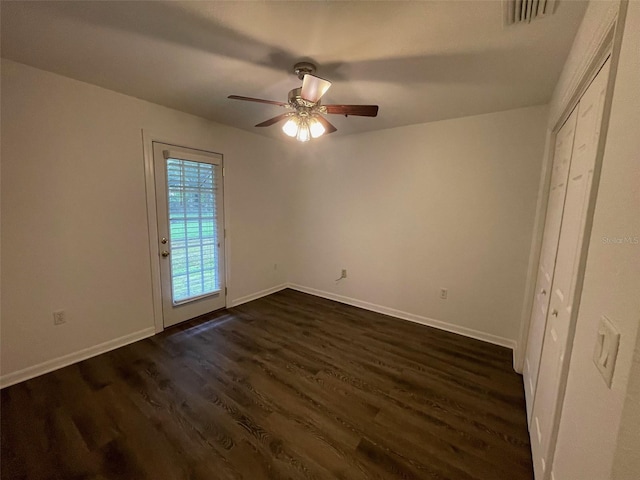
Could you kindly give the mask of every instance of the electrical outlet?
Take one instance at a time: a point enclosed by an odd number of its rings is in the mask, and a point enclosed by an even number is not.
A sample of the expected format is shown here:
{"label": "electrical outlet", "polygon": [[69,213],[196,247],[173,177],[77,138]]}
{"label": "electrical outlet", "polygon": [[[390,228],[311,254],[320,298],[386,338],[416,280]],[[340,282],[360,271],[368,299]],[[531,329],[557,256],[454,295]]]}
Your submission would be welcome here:
{"label": "electrical outlet", "polygon": [[440,299],[446,300],[448,296],[448,289],[446,288],[441,288],[440,291]]}
{"label": "electrical outlet", "polygon": [[66,319],[64,310],[60,310],[58,311],[54,311],[53,314],[54,325],[60,325],[66,323]]}
{"label": "electrical outlet", "polygon": [[342,269],[341,274],[341,278],[347,278],[347,271],[346,269]]}

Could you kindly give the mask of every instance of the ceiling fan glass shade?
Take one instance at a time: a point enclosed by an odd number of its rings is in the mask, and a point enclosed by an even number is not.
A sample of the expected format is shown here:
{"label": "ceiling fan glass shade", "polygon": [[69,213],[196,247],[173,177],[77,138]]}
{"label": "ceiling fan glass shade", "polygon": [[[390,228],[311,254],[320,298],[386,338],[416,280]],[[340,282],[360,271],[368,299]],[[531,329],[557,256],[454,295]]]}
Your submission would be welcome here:
{"label": "ceiling fan glass shade", "polygon": [[310,137],[310,132],[309,125],[305,122],[300,122],[296,138],[298,141],[305,142],[310,140],[311,136]]}
{"label": "ceiling fan glass shade", "polygon": [[325,133],[325,128],[316,118],[312,118],[310,121],[309,127],[310,133],[313,138],[317,138],[321,136]]}
{"label": "ceiling fan glass shade", "polygon": [[290,117],[288,121],[283,125],[282,129],[285,134],[291,137],[296,137],[298,133],[298,123],[296,119],[296,117]]}
{"label": "ceiling fan glass shade", "polygon": [[331,82],[312,75],[308,74],[303,77],[303,83],[300,96],[305,100],[316,104],[331,86]]}

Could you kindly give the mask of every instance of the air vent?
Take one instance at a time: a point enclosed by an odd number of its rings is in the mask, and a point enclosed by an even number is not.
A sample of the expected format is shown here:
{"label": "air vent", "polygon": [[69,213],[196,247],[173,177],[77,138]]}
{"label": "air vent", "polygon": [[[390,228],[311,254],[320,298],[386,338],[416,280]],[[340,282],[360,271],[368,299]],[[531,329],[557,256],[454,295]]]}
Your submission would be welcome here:
{"label": "air vent", "polygon": [[553,14],[556,6],[556,0],[503,0],[503,7],[505,19],[505,25],[510,25],[528,23],[535,19]]}

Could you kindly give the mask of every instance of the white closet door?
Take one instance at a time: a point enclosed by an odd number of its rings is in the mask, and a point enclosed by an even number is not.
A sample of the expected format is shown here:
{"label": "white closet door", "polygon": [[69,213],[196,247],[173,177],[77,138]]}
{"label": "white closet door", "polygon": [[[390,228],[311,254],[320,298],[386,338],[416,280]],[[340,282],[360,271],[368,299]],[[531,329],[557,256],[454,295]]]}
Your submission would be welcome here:
{"label": "white closet door", "polygon": [[563,375],[570,358],[565,354],[573,339],[572,309],[577,307],[574,302],[588,206],[590,197],[608,76],[608,61],[586,91],[579,103],[573,151],[570,168],[556,262],[552,285],[537,385],[533,408],[531,441],[536,479],[548,478],[548,465],[552,458],[556,433],[566,381]]}
{"label": "white closet door", "polygon": [[576,108],[559,131],[556,138],[554,158],[541,253],[539,264],[534,302],[532,312],[523,374],[524,378],[528,422],[531,429],[531,416],[536,387],[550,294],[554,271],[566,191],[567,181],[573,148],[577,112]]}

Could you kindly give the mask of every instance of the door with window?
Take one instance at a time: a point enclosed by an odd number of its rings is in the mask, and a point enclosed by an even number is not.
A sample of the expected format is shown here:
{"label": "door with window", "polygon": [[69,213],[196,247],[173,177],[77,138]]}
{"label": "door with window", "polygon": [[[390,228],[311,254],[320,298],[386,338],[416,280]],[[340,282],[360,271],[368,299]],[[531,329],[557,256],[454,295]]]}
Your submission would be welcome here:
{"label": "door with window", "polygon": [[156,203],[163,317],[165,328],[224,307],[226,300],[225,293],[222,155],[177,146],[153,142],[153,153],[156,194]]}

